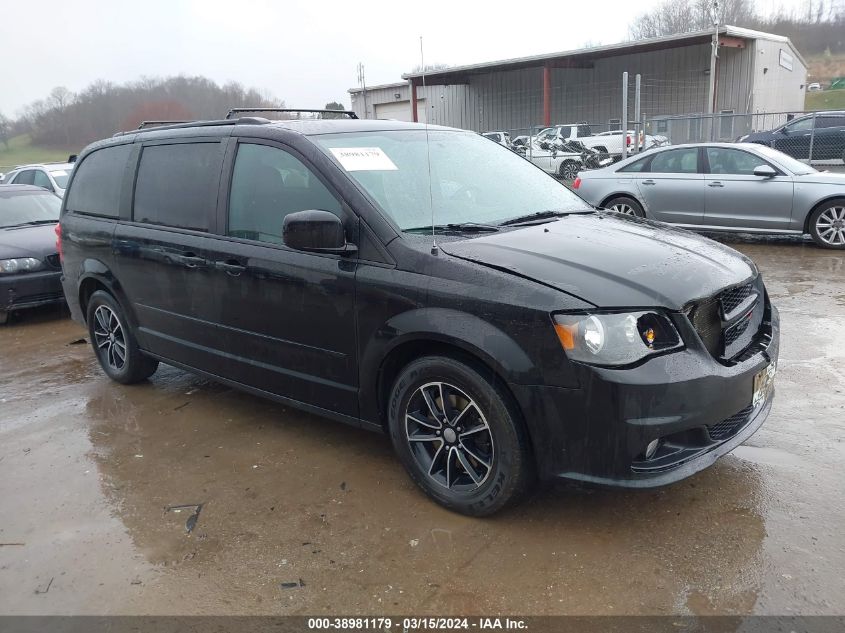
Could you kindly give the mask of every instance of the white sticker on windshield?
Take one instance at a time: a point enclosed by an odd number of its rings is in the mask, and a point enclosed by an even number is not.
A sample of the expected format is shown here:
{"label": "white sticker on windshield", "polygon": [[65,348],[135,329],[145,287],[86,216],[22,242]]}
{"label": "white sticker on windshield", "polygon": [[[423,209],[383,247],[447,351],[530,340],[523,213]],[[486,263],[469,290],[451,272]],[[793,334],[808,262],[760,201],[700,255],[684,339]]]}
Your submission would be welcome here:
{"label": "white sticker on windshield", "polygon": [[379,147],[350,147],[348,148],[329,148],[332,153],[337,159],[345,170],[350,171],[371,171],[398,170],[398,168],[386,154]]}

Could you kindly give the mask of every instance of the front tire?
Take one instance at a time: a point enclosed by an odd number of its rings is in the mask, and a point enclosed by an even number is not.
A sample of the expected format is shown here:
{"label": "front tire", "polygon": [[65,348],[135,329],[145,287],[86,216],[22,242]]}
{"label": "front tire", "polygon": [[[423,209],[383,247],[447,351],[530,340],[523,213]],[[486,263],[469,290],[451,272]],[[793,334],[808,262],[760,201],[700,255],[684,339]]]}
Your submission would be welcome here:
{"label": "front tire", "polygon": [[90,340],[96,356],[103,370],[111,379],[123,384],[137,383],[151,376],[158,369],[158,361],[146,356],[141,352],[122,308],[112,296],[104,291],[97,291],[92,294],[89,300],[87,310],[87,321]]}
{"label": "front tire", "polygon": [[624,215],[629,215],[639,217],[645,217],[644,210],[640,203],[632,198],[621,196],[612,199],[605,203],[604,208],[620,213]]}
{"label": "front tire", "polygon": [[817,208],[811,215],[809,221],[809,229],[811,237],[820,247],[840,250],[845,249],[845,198],[839,198],[828,201]]}
{"label": "front tire", "polygon": [[534,480],[528,438],[518,414],[505,395],[472,367],[448,357],[430,356],[416,360],[402,370],[392,388],[388,409],[390,437],[399,458],[414,481],[433,499],[447,508],[471,516],[490,515],[521,498]]}

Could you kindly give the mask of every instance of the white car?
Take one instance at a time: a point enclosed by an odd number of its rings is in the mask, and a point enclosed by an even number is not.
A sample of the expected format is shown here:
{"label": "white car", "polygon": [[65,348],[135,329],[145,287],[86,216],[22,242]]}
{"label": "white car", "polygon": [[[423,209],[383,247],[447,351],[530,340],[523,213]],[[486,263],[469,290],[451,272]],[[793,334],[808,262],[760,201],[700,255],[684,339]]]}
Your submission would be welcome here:
{"label": "white car", "polygon": [[74,163],[68,162],[66,163],[57,163],[35,164],[19,166],[5,175],[2,180],[2,184],[22,184],[38,186],[48,190],[63,198]]}
{"label": "white car", "polygon": [[543,144],[549,147],[546,149],[542,148],[535,144],[531,147],[531,151],[525,154],[526,158],[539,167],[548,173],[559,177],[566,180],[574,180],[580,170],[584,170],[584,165],[580,153],[561,151],[556,150],[553,145]]}
{"label": "white car", "polygon": [[814,83],[810,83],[807,88],[807,92],[819,91],[823,90],[820,84],[821,83],[815,82]]}
{"label": "white car", "polygon": [[510,135],[509,133],[500,131],[482,132],[482,136],[489,139],[510,149],[512,146]]}

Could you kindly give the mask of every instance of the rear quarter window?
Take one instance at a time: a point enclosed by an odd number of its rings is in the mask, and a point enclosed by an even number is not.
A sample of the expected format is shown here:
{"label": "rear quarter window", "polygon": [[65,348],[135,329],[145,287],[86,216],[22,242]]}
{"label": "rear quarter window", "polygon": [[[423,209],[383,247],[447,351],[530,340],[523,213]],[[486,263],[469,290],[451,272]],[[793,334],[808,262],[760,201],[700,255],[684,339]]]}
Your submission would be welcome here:
{"label": "rear quarter window", "polygon": [[618,172],[633,172],[635,173],[643,171],[646,164],[651,157],[652,156],[648,156],[648,157],[637,160],[619,169]]}
{"label": "rear quarter window", "polygon": [[136,181],[133,212],[133,220],[140,222],[201,231],[209,231],[215,211],[222,159],[222,146],[220,142],[196,142],[145,146],[142,152]]}
{"label": "rear quarter window", "polygon": [[75,168],[75,172],[71,187],[67,194],[67,209],[74,212],[107,217],[117,218],[119,214],[121,190],[126,166],[132,148],[130,144],[101,148],[89,154]]}

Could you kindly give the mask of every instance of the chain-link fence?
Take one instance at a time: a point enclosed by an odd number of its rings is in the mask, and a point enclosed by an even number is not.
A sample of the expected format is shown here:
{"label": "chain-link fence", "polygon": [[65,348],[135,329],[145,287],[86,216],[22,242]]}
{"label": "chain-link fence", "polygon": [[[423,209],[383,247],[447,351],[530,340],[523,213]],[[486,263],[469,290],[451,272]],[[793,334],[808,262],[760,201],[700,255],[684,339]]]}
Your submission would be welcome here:
{"label": "chain-link fence", "polygon": [[722,112],[715,114],[679,115],[647,118],[643,122],[629,121],[625,133],[619,119],[600,122],[580,122],[571,124],[546,126],[538,125],[485,132],[488,137],[513,149],[550,173],[563,178],[574,178],[576,162],[583,169],[600,167],[627,156],[665,145],[704,142],[753,142],[767,145],[799,160],[818,165],[845,166],[845,112],[789,112],[742,114]]}
{"label": "chain-link fence", "polygon": [[646,134],[663,136],[672,144],[702,142],[754,142],[768,145],[797,159],[813,163],[842,164],[845,159],[845,112],[773,113],[738,114],[725,112],[715,114],[654,117],[645,121]]}

